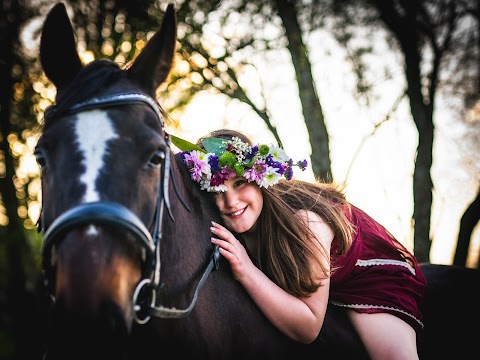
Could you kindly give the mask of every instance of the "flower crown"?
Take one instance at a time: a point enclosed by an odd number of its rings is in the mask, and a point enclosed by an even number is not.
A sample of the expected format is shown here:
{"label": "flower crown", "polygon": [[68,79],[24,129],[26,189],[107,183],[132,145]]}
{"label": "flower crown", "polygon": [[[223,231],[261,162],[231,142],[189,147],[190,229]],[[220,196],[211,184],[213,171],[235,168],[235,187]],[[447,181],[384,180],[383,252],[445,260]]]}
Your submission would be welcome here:
{"label": "flower crown", "polygon": [[180,149],[184,161],[189,169],[191,178],[200,184],[201,189],[210,192],[222,192],[226,191],[225,181],[236,176],[242,176],[250,182],[254,181],[261,187],[267,188],[278,183],[282,175],[289,181],[293,176],[293,166],[298,166],[303,172],[307,166],[307,160],[299,161],[294,164],[282,148],[274,146],[260,145],[251,146],[243,141],[238,137],[234,137],[230,140],[218,138],[207,138],[202,141],[203,149],[187,141],[171,135],[172,143]]}

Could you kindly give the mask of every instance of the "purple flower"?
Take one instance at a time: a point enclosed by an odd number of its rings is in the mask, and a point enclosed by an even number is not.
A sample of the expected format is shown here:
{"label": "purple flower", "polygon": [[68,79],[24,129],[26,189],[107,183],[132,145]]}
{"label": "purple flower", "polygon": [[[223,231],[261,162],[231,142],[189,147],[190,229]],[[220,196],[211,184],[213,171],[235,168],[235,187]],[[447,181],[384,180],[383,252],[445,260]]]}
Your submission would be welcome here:
{"label": "purple flower", "polygon": [[306,170],[308,163],[306,159],[302,161],[298,161],[296,165],[300,167],[302,171]]}
{"label": "purple flower", "polygon": [[212,187],[223,185],[225,181],[235,176],[235,172],[226,166],[225,166],[218,172],[213,174],[210,181]]}
{"label": "purple flower", "polygon": [[267,165],[262,161],[257,161],[253,166],[252,168],[248,169],[246,169],[243,176],[249,181],[254,181],[256,182],[262,179],[265,172],[267,168]]}
{"label": "purple flower", "polygon": [[250,151],[246,154],[245,158],[248,160],[252,159],[258,152],[258,145],[256,145],[252,147]]}
{"label": "purple flower", "polygon": [[203,178],[203,174],[208,175],[211,171],[208,163],[207,154],[197,151],[193,151],[184,154],[184,160],[188,167],[189,167],[192,180],[199,182]]}
{"label": "purple flower", "polygon": [[212,156],[209,156],[209,161],[208,161],[210,165],[211,169],[213,173],[220,172],[221,169],[219,165],[219,157],[214,155],[210,155]]}
{"label": "purple flower", "polygon": [[284,175],[287,180],[291,180],[293,176],[293,168],[290,166],[288,166],[285,171]]}

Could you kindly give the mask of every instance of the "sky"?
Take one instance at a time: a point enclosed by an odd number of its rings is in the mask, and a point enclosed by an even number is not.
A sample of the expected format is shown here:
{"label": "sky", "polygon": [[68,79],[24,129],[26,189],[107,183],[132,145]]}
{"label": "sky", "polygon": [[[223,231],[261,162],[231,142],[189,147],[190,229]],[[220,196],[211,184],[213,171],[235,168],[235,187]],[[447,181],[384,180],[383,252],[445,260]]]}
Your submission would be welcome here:
{"label": "sky", "polygon": [[[408,100],[404,98],[388,120],[376,129],[374,125],[381,122],[405,89],[402,63],[390,51],[380,32],[375,42],[375,51],[369,60],[373,70],[370,74],[375,88],[369,107],[354,98],[355,81],[350,64],[344,61],[344,52],[325,31],[314,31],[306,38],[312,70],[330,138],[330,154],[335,182],[346,182],[346,194],[350,202],[363,209],[383,225],[409,249],[413,251],[413,233],[411,225],[413,202],[412,180],[418,133],[411,117]],[[434,118],[435,123],[434,158],[431,174],[434,184],[431,237],[434,239],[430,255],[432,263],[451,264],[460,218],[475,196],[480,180],[480,157],[463,144],[469,129],[458,121],[458,117],[438,98]],[[258,54],[251,58],[256,67],[246,67],[239,79],[253,101],[261,105],[266,101],[269,114],[280,135],[287,154],[295,160],[309,159],[311,151],[290,56],[286,49]],[[193,142],[210,131],[226,127],[242,131],[255,142],[274,143],[274,138],[263,122],[248,106],[237,101],[230,102],[221,94],[199,93],[183,113],[175,112],[170,115],[180,124],[180,128],[166,128],[169,132]],[[480,246],[480,228],[477,224],[471,244],[471,254],[467,266],[475,266]],[[215,39],[221,41],[217,45],[219,52],[224,44],[215,27],[205,27],[204,36],[209,37],[211,46],[216,46]],[[306,172],[296,172],[297,177],[306,180],[314,180],[310,167]],[[31,155],[24,160],[36,169],[35,159]],[[38,217],[38,209],[32,206],[32,218]],[[385,68],[393,76],[385,81]]]}
{"label": "sky", "polygon": [[[367,107],[359,103],[352,95],[355,82],[349,64],[344,61],[342,51],[325,32],[314,32],[308,39],[311,62],[318,95],[323,109],[330,138],[330,154],[335,181],[347,183],[346,192],[348,200],[371,215],[384,226],[409,249],[413,251],[413,234],[411,223],[413,208],[412,178],[418,134],[410,113],[408,98],[404,98],[389,120],[375,130],[375,125],[383,120],[403,91],[403,71],[394,57],[388,58],[389,51],[380,44],[377,53],[393,74],[393,78],[387,81],[378,81],[372,105]],[[432,263],[451,264],[461,215],[476,195],[479,179],[479,159],[473,167],[478,173],[464,166],[466,154],[465,149],[459,146],[468,129],[455,120],[447,107],[439,103],[434,119],[436,128],[434,150],[434,160],[431,172],[435,188],[432,215],[432,233],[433,241],[430,255]],[[298,96],[298,89],[294,80],[294,72],[288,52],[279,51],[263,54],[254,60],[256,68],[247,68],[240,79],[252,98],[261,104],[260,85],[265,93],[269,113],[278,130],[287,154],[295,160],[309,159],[311,150]],[[274,138],[260,118],[245,104],[227,101],[223,95],[200,92],[183,113],[173,116],[182,127],[167,129],[173,134],[194,142],[201,136],[215,129],[226,127],[242,131],[255,142],[275,143]],[[480,243],[480,232],[477,226],[472,242],[472,255],[479,251]],[[297,177],[307,180],[314,180],[310,167],[306,173],[296,172]],[[476,255],[469,258],[469,266],[475,266]],[[379,66],[377,76],[380,80],[383,75]],[[314,48],[316,44],[322,44],[321,49]]]}

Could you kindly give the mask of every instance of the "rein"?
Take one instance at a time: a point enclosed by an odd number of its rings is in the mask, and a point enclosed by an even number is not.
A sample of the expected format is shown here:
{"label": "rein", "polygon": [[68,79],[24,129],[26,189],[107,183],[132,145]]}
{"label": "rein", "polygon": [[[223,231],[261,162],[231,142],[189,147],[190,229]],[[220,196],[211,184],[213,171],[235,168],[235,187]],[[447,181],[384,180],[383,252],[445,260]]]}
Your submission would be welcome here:
{"label": "rein", "polygon": [[[45,277],[45,283],[50,292],[53,293],[51,256],[53,248],[65,233],[76,227],[92,224],[116,226],[129,233],[140,241],[145,254],[142,269],[142,279],[135,290],[133,297],[134,319],[140,324],[146,324],[151,317],[170,318],[178,318],[188,315],[192,310],[196,302],[200,290],[213,268],[218,268],[220,256],[217,245],[214,249],[209,262],[198,283],[189,306],[185,309],[169,308],[157,303],[156,293],[160,286],[160,271],[161,267],[160,248],[164,212],[165,206],[171,219],[175,221],[171,208],[169,196],[169,183],[171,178],[177,196],[188,211],[192,211],[179,193],[171,173],[170,139],[166,133],[165,139],[167,143],[166,153],[163,159],[162,174],[160,181],[153,230],[152,235],[141,220],[132,212],[121,204],[108,201],[99,201],[80,204],[70,209],[54,220],[50,226],[46,227],[42,216],[40,222],[40,227],[43,234],[42,251],[42,264]],[[155,112],[163,129],[165,129],[163,118],[157,102],[149,96],[139,93],[123,93],[95,98],[74,105],[68,109],[59,111],[58,106],[52,106],[45,111],[45,119],[74,114],[84,111],[101,108],[133,104],[146,104]],[[143,299],[150,298],[149,304],[145,304],[145,300],[140,303],[140,296],[144,289],[151,290],[147,295],[142,295]],[[140,312],[146,316],[139,316]]]}

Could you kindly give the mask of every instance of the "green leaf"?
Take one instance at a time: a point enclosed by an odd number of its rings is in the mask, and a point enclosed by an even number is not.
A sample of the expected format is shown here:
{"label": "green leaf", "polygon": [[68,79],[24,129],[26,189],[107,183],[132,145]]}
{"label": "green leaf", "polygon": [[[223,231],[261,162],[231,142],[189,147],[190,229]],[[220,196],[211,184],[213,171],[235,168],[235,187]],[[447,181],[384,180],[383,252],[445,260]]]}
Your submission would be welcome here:
{"label": "green leaf", "polygon": [[253,156],[249,162],[246,162],[244,159],[244,165],[247,167],[252,168],[255,163],[258,159],[258,155]]}
{"label": "green leaf", "polygon": [[220,157],[226,150],[227,145],[225,139],[217,138],[207,138],[202,141],[202,143],[207,152],[212,153],[217,156]]}
{"label": "green leaf", "polygon": [[190,151],[195,150],[200,151],[204,153],[208,152],[207,151],[188,141],[180,138],[170,134],[170,138],[173,144],[182,151]]}

